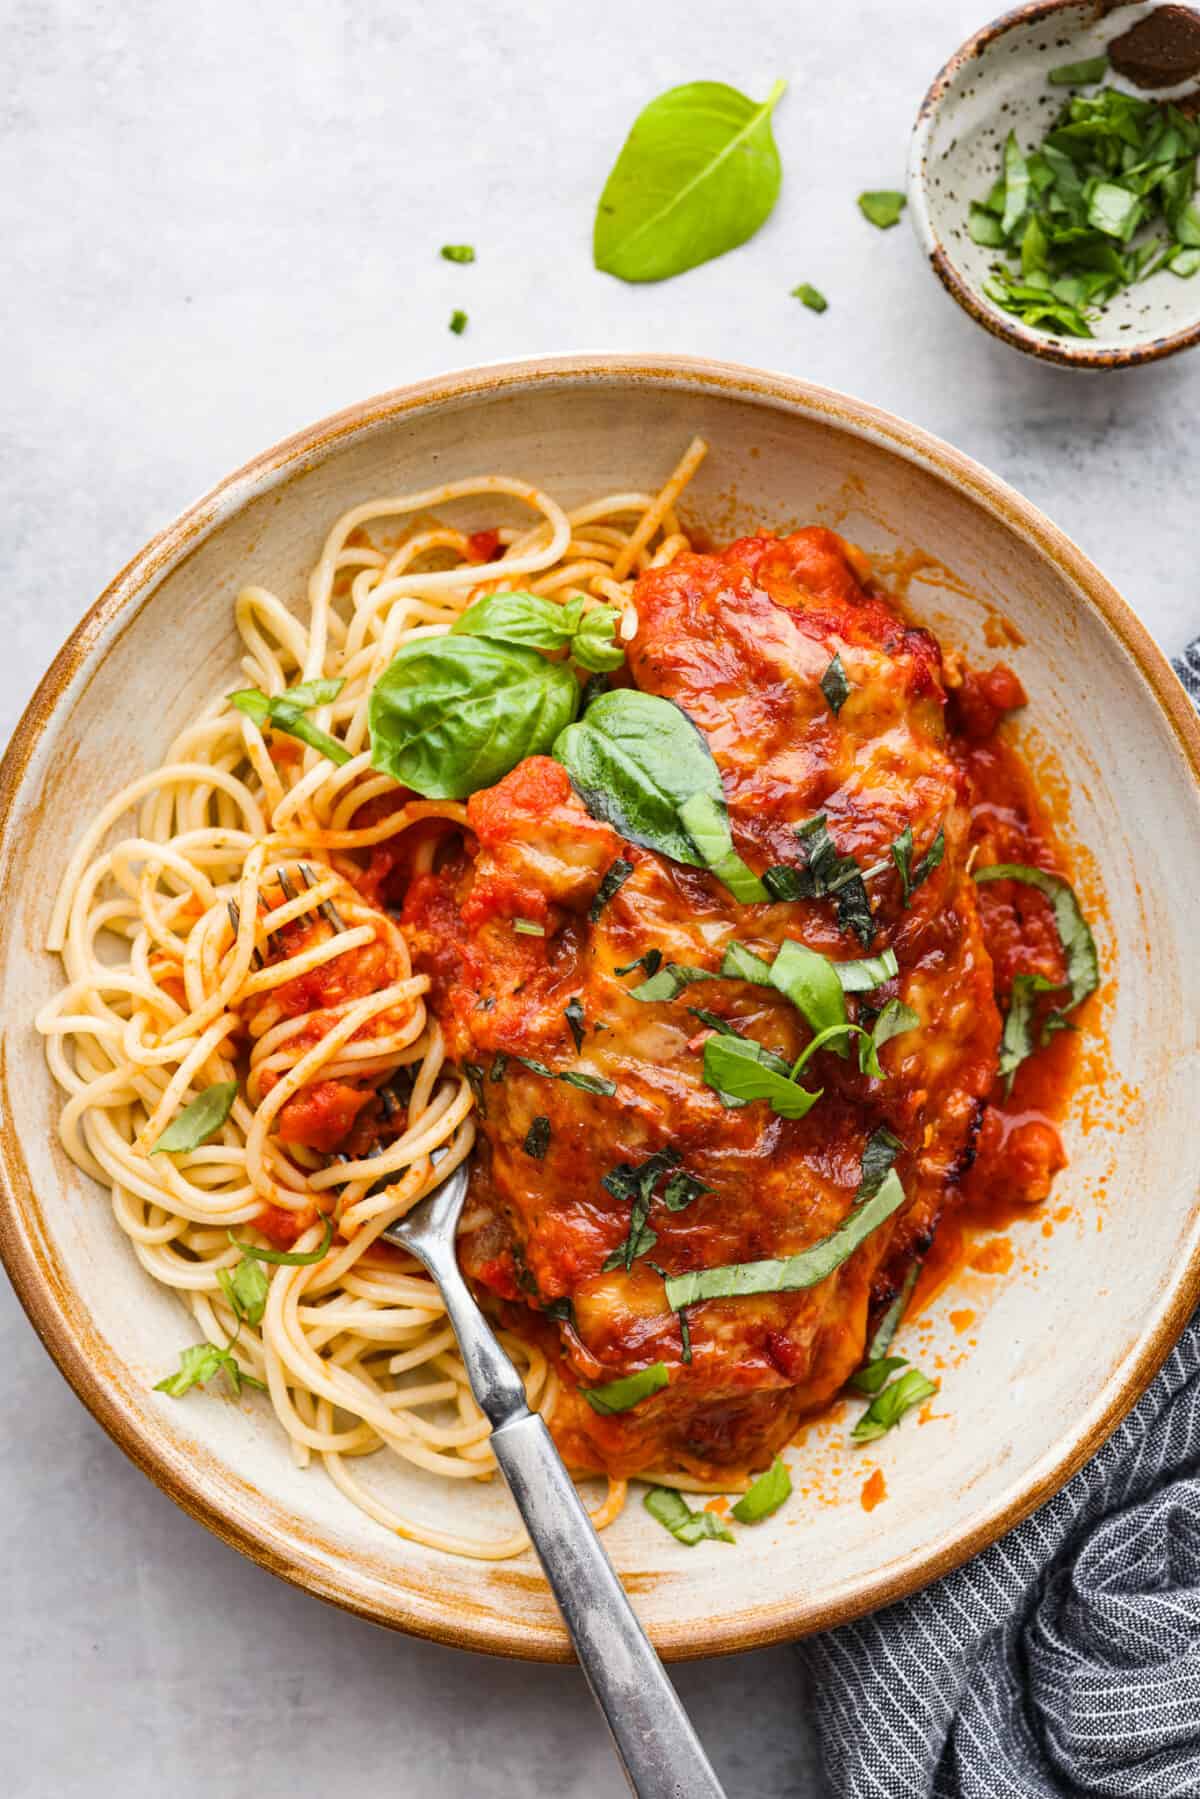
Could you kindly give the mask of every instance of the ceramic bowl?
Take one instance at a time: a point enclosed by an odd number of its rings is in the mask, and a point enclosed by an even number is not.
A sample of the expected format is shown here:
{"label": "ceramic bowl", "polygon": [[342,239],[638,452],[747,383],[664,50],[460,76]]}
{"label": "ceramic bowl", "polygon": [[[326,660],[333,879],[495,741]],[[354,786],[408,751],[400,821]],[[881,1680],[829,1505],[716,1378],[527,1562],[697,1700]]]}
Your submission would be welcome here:
{"label": "ceramic bowl", "polygon": [[[1027,151],[1042,137],[1071,92],[1095,92],[1049,84],[1050,69],[1094,57],[1155,7],[1150,4],[1101,5],[1094,0],[1042,0],[1020,7],[981,29],[952,56],[928,90],[914,127],[909,154],[909,212],[923,248],[943,286],[972,318],[994,335],[1044,361],[1077,368],[1116,369],[1153,361],[1200,343],[1200,276],[1184,279],[1164,270],[1115,297],[1092,323],[1093,338],[1081,339],[1033,329],[997,306],[982,289],[998,252],[975,243],[967,231],[969,201],[984,198],[1001,171],[1003,145],[1011,129]],[[1194,79],[1142,97],[1164,99],[1198,88]],[[1140,91],[1111,71],[1105,80],[1130,92]]]}
{"label": "ceramic bowl", "polygon": [[[189,1314],[140,1270],[100,1190],[59,1152],[53,1123],[60,1103],[30,1019],[60,979],[43,947],[52,898],[74,839],[112,789],[149,767],[203,700],[235,676],[232,599],[251,578],[303,605],[305,577],[332,519],[356,500],[465,473],[514,471],[570,502],[661,480],[695,432],[713,447],[687,500],[686,517],[720,541],[753,528],[823,520],[848,534],[907,586],[912,613],[976,658],[994,659],[999,638],[1031,695],[1024,740],[1045,778],[1066,801],[1085,905],[1096,921],[1105,980],[1087,1046],[1088,1078],[1065,1129],[1070,1162],[1046,1211],[1011,1228],[1008,1272],[967,1271],[907,1336],[914,1355],[943,1382],[930,1413],[864,1449],[848,1444],[849,1415],[818,1423],[790,1453],[796,1498],[730,1547],[681,1547],[634,1501],[605,1540],[655,1641],[668,1656],[694,1656],[760,1645],[844,1620],[912,1590],[976,1552],[1046,1499],[1100,1444],[1152,1377],[1200,1294],[1194,1127],[1200,1108],[1200,1055],[1179,1021],[1200,1016],[1200,965],[1182,895],[1200,892],[1200,725],[1168,666],[1120,598],[1080,552],[1020,496],[955,451],[895,418],[797,380],[684,358],[600,357],[533,362],[453,375],[368,401],[266,452],[167,527],[116,579],[61,651],[19,727],[0,774],[0,963],[7,1032],[0,1082],[0,1250],[33,1323],[68,1380],[121,1447],[170,1495],[226,1540],[288,1579],[373,1620],[467,1647],[551,1660],[566,1655],[565,1637],[533,1556],[500,1565],[462,1560],[395,1538],[349,1505],[319,1469],[297,1471],[262,1399],[169,1398],[151,1389],[194,1333]],[[373,1457],[359,1478],[445,1528],[500,1534],[512,1516],[500,1484],[465,1491]],[[477,526],[496,522],[494,505],[456,515]]]}

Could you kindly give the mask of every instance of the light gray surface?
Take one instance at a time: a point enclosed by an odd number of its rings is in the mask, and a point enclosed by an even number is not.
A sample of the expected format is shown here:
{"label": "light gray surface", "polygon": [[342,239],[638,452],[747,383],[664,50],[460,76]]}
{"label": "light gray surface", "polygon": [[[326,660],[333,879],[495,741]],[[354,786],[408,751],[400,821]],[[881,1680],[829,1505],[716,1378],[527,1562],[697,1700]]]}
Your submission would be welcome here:
{"label": "light gray surface", "polygon": [[[939,63],[986,14],[987,0],[866,0],[781,7],[776,0],[606,0],[604,7],[495,0],[432,8],[412,0],[214,0],[200,11],[109,0],[8,3],[6,97],[0,116],[0,239],[7,249],[0,469],[8,506],[0,733],[7,732],[57,644],[114,571],[183,504],[257,450],[327,411],[410,378],[500,357],[573,349],[678,349],[778,367],[854,392],[931,428],[1012,480],[1092,553],[1170,650],[1200,623],[1195,577],[1195,438],[1200,356],[1113,378],[1044,370],[984,336],[956,310],[925,269],[907,227],[880,235],[854,209],[860,188],[902,185],[908,125]],[[5,1288],[0,1294],[3,1561],[0,1567],[0,1681],[10,1722],[0,1739],[0,1790],[10,1799],[200,1799],[272,1799],[345,1787],[424,1798],[611,1799],[623,1789],[577,1673],[479,1660],[382,1634],[282,1586],[195,1527],[126,1463],[69,1394]],[[713,77],[762,95],[776,73],[793,82],[776,118],[786,180],[777,214],[750,247],[662,287],[627,288],[590,269],[590,215],[606,170],[640,103],[675,81]],[[733,1799],[810,1799],[819,1792],[795,1666],[783,1649],[681,1670],[678,1681]],[[832,306],[818,318],[788,296],[801,279],[821,286]],[[478,264],[455,268],[435,256],[443,241],[474,241]],[[462,339],[446,330],[455,305],[472,318]]]}

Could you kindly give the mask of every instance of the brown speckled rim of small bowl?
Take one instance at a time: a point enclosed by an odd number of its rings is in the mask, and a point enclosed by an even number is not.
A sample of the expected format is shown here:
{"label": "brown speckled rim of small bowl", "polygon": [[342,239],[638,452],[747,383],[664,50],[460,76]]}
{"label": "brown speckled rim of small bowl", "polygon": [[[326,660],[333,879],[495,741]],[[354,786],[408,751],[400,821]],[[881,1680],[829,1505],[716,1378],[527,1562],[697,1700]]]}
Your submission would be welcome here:
{"label": "brown speckled rim of small bowl", "polygon": [[[935,275],[966,313],[992,335],[1048,364],[1080,369],[1110,370],[1130,368],[1155,361],[1200,344],[1200,319],[1184,329],[1125,347],[1104,349],[1082,340],[1051,339],[986,303],[959,272],[934,231],[926,197],[930,144],[936,119],[946,92],[963,67],[1015,27],[1034,24],[1068,10],[1078,13],[1082,0],[1036,0],[1007,13],[981,28],[954,53],[935,78],[921,104],[911,136],[908,173],[908,196],[915,228]],[[1096,20],[1106,15],[1101,5],[1093,7]]]}
{"label": "brown speckled rim of small bowl", "polygon": [[[0,839],[23,801],[26,769],[70,682],[88,663],[99,633],[119,619],[129,623],[165,573],[245,501],[296,474],[356,435],[406,413],[532,389],[625,384],[641,391],[698,389],[813,419],[882,446],[954,487],[1018,534],[1074,583],[1139,669],[1193,779],[1200,785],[1200,720],[1161,652],[1124,601],[1074,544],[1018,493],[944,442],[866,403],[778,374],[688,356],[563,356],[490,366],[423,381],[355,405],[287,439],[234,473],[162,531],[122,571],[75,629],[38,688],[0,765]],[[421,1608],[398,1582],[368,1591],[315,1547],[297,1522],[261,1504],[252,1516],[221,1505],[231,1477],[218,1465],[174,1458],[131,1396],[118,1363],[90,1325],[86,1296],[68,1283],[51,1250],[49,1233],[4,1101],[4,1067],[0,1058],[0,1255],[31,1322],[66,1379],[120,1448],[170,1497],[227,1543],[303,1590],[377,1623],[458,1647],[541,1661],[570,1660],[565,1634],[447,1603],[444,1591],[411,1583]],[[1039,1507],[1098,1449],[1148,1386],[1200,1299],[1200,1248],[1176,1269],[1144,1326],[1099,1396],[1015,1490],[1001,1495],[967,1529],[947,1533],[883,1572],[865,1576],[824,1602],[813,1603],[800,1590],[769,1604],[715,1618],[703,1634],[667,1624],[653,1634],[667,1659],[689,1659],[762,1647],[836,1625],[893,1602],[962,1564]],[[20,874],[10,861],[0,872],[0,941],[13,930],[17,907],[3,898]]]}

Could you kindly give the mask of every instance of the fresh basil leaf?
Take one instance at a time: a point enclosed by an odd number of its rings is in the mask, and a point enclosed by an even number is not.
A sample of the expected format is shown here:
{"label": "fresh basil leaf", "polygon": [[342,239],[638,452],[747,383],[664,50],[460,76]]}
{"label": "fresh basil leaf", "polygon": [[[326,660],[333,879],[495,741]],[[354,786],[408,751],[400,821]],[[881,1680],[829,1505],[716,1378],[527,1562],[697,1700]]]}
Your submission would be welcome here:
{"label": "fresh basil leaf", "polygon": [[1002,231],[1006,237],[1012,234],[1027,208],[1030,188],[1028,165],[1016,139],[1015,132],[1010,130],[1005,144],[1004,155],[1005,204],[1002,219]]}
{"label": "fresh basil leaf", "polygon": [[802,283],[790,291],[793,297],[797,297],[809,309],[819,314],[828,309],[829,302],[823,294],[811,284]]}
{"label": "fresh basil leaf", "polygon": [[759,1522],[776,1512],[791,1495],[793,1489],[789,1472],[781,1458],[777,1457],[771,1467],[758,1477],[746,1492],[732,1508],[732,1515],[739,1523],[750,1524]]}
{"label": "fresh basil leaf", "polygon": [[527,756],[547,753],[574,715],[580,689],[567,664],[551,663],[535,650],[468,635],[415,639],[401,646],[371,693],[368,708],[372,766],[427,797],[461,799],[495,783]]}
{"label": "fresh basil leaf", "polygon": [[1073,1007],[1089,996],[1099,984],[1099,965],[1095,942],[1070,884],[1061,877],[1028,865],[1001,863],[974,869],[975,882],[1009,879],[1034,886],[1051,901],[1056,927],[1065,958],[1070,996],[1069,1005]]}
{"label": "fresh basil leaf", "polygon": [[214,1136],[229,1116],[238,1093],[238,1082],[234,1081],[215,1084],[205,1089],[173,1118],[155,1142],[151,1154],[188,1152],[197,1148]]}
{"label": "fresh basil leaf", "polygon": [[1099,182],[1090,196],[1088,208],[1088,221],[1095,229],[1122,242],[1128,242],[1141,218],[1143,209],[1141,200],[1137,194],[1116,183]]}
{"label": "fresh basil leaf", "polygon": [[456,309],[452,312],[449,322],[449,329],[453,334],[461,336],[465,331],[469,321],[467,313],[460,309]]}
{"label": "fresh basil leaf", "polygon": [[679,1541],[691,1547],[701,1540],[717,1540],[733,1543],[737,1539],[717,1514],[703,1510],[694,1511],[678,1491],[662,1487],[651,1487],[643,1497],[644,1508]]}
{"label": "fresh basil leaf", "polygon": [[604,876],[589,908],[589,922],[596,923],[603,909],[623,884],[634,872],[634,865],[623,858],[617,858],[609,867]]}
{"label": "fresh basil leaf", "polygon": [[[858,1373],[863,1374],[887,1360],[889,1350],[905,1314],[918,1280],[922,1265],[922,1258],[913,1257],[902,1285],[883,1313],[867,1347],[863,1364]],[[857,1375],[851,1378],[851,1385],[860,1385]],[[861,1387],[865,1391],[875,1391],[875,1387]],[[903,1357],[896,1364],[903,1365]]]}
{"label": "fresh basil leaf", "polygon": [[821,689],[833,715],[838,715],[850,692],[850,684],[839,654],[836,651],[820,680]]}
{"label": "fresh basil leaf", "polygon": [[567,650],[573,659],[594,673],[617,668],[624,660],[624,651],[614,642],[618,613],[610,606],[601,605],[584,615],[581,595],[563,604],[525,590],[487,594],[469,605],[451,627],[451,634],[475,636],[550,653]]}
{"label": "fresh basil leaf", "polygon": [[669,962],[647,980],[630,990],[630,996],[642,1002],[649,1003],[671,1001],[678,997],[685,985],[701,981],[715,980],[721,977],[702,969]]}
{"label": "fresh basil leaf", "polygon": [[722,977],[745,980],[757,984],[771,984],[771,964],[751,951],[742,943],[734,942],[727,947],[722,963],[720,972]]}
{"label": "fresh basil leaf", "polygon": [[897,224],[906,204],[906,196],[897,190],[875,190],[861,193],[858,197],[857,204],[864,217],[879,229],[887,229]]}
{"label": "fresh basil leaf", "polygon": [[657,948],[652,948],[628,964],[616,967],[612,970],[615,976],[625,976],[640,968],[649,976],[655,975],[661,966],[663,959],[662,952]]}
{"label": "fresh basil leaf", "polygon": [[891,854],[902,883],[904,907],[908,907],[913,895],[942,861],[945,853],[945,828],[939,828],[928,850],[913,869],[911,865],[914,843],[911,826],[906,826],[891,846]]}
{"label": "fresh basil leaf", "polygon": [[863,1363],[848,1380],[846,1386],[869,1397],[878,1394],[887,1383],[891,1375],[907,1364],[907,1358],[902,1356],[884,1355]]}
{"label": "fresh basil leaf", "polygon": [[890,999],[881,1010],[871,1029],[870,1036],[859,1040],[859,1064],[861,1072],[876,1080],[884,1079],[885,1073],[878,1059],[878,1051],[889,1039],[920,1026],[920,1017],[913,1009],[897,999]]}
{"label": "fresh basil leaf", "polygon": [[574,995],[569,999],[564,1014],[572,1036],[577,1054],[582,1051],[586,1028],[586,1019],[579,995]]}
{"label": "fresh basil leaf", "polygon": [[1056,67],[1048,72],[1048,81],[1055,85],[1089,85],[1103,80],[1109,68],[1107,53],[1095,57]]}
{"label": "fresh basil leaf", "polygon": [[727,1108],[735,1108],[758,1099],[767,1099],[776,1115],[793,1119],[803,1118],[821,1096],[821,1090],[812,1093],[791,1080],[786,1065],[759,1044],[747,1039],[719,1033],[705,1040],[703,1071],[705,1081]]}
{"label": "fresh basil leaf", "polygon": [[625,1412],[645,1398],[670,1384],[666,1366],[660,1361],[634,1373],[597,1387],[579,1389],[584,1400],[598,1413],[607,1415]]}
{"label": "fresh basil leaf", "polygon": [[811,1287],[831,1274],[906,1200],[903,1188],[893,1170],[887,1174],[875,1194],[852,1210],[834,1233],[798,1254],[785,1259],[726,1265],[673,1277],[666,1282],[667,1304],[675,1309],[707,1299],[799,1290]]}
{"label": "fresh basil leaf", "polygon": [[[834,964],[826,957],[800,943],[785,939],[770,970],[770,983],[798,1009],[815,1034],[848,1024],[844,992]],[[830,1045],[842,1058],[848,1054],[847,1044],[843,1042]]]}
{"label": "fresh basil leaf", "polygon": [[260,729],[268,727],[291,736],[315,749],[337,765],[345,765],[351,758],[344,745],[311,723],[305,716],[306,710],[333,702],[345,683],[339,679],[321,679],[300,684],[270,698],[257,689],[240,690],[227,696],[231,704],[253,719]]}
{"label": "fresh basil leaf", "polygon": [[906,1413],[937,1393],[939,1384],[930,1380],[914,1367],[877,1394],[851,1432],[852,1440],[861,1442],[875,1440],[900,1423]]}
{"label": "fresh basil leaf", "polygon": [[269,1290],[268,1279],[256,1258],[243,1255],[233,1270],[221,1268],[216,1271],[218,1282],[238,1320],[257,1326],[263,1318]]}
{"label": "fresh basil leaf", "polygon": [[244,1373],[228,1348],[220,1348],[208,1342],[192,1346],[181,1352],[179,1371],[155,1384],[154,1390],[166,1392],[173,1397],[181,1397],[194,1386],[203,1386],[219,1372],[224,1371],[235,1396],[239,1396],[243,1385],[265,1391],[265,1384],[253,1376]]}
{"label": "fresh basil leaf", "polygon": [[282,1251],[265,1248],[236,1239],[231,1232],[227,1233],[230,1242],[246,1256],[258,1261],[275,1265],[298,1266],[310,1266],[321,1262],[328,1253],[333,1238],[334,1222],[332,1215],[324,1213],[324,1229],[323,1240],[317,1249],[310,1252]]}
{"label": "fresh basil leaf", "polygon": [[734,849],[724,797],[718,799],[709,793],[696,793],[681,806],[679,812],[680,821],[691,837],[710,872],[725,885],[739,904],[763,903],[768,897],[767,889]]}
{"label": "fresh basil leaf", "polygon": [[582,719],[564,730],[553,745],[553,755],[563,764],[589,812],[613,826],[624,837],[688,865],[703,866],[703,859],[679,818],[680,806],[702,791],[723,804],[721,781],[706,740],[684,711],[668,700],[633,689],[620,689],[598,696]]}
{"label": "fresh basil leaf", "polygon": [[524,1153],[531,1158],[537,1160],[543,1160],[551,1140],[551,1124],[549,1118],[543,1115],[534,1116],[526,1134],[523,1144]]}
{"label": "fresh basil leaf", "polygon": [[719,83],[697,82],[670,89],[648,104],[637,118],[604,187],[596,213],[592,251],[596,268],[632,283],[666,279],[731,250],[753,236],[774,209],[782,174],[769,118],[787,84],[777,81],[766,101],[758,105],[733,88]]}
{"label": "fresh basil leaf", "polygon": [[442,258],[448,261],[460,264],[470,264],[476,260],[476,253],[473,246],[464,244],[456,245],[447,244],[441,247],[440,254]]}

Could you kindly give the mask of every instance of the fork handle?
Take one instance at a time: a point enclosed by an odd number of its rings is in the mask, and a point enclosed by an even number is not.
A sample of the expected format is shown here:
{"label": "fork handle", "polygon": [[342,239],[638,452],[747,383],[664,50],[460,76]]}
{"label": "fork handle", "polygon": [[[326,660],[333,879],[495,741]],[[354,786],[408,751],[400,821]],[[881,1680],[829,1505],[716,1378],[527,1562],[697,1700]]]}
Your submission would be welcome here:
{"label": "fork handle", "polygon": [[490,1443],[526,1525],[573,1642],[583,1670],[608,1725],[632,1791],[641,1799],[725,1799],[724,1792],[660,1659],[641,1626],[541,1416],[528,1412],[494,1430]]}
{"label": "fork handle", "polygon": [[475,1398],[493,1426],[491,1446],[518,1507],[569,1632],[581,1666],[609,1728],[631,1788],[639,1799],[726,1799],[723,1790],[660,1659],[641,1626],[542,1418],[529,1411],[521,1378],[474,1301],[458,1267],[453,1244],[435,1246],[412,1234],[403,1240],[427,1265],[438,1282]]}

